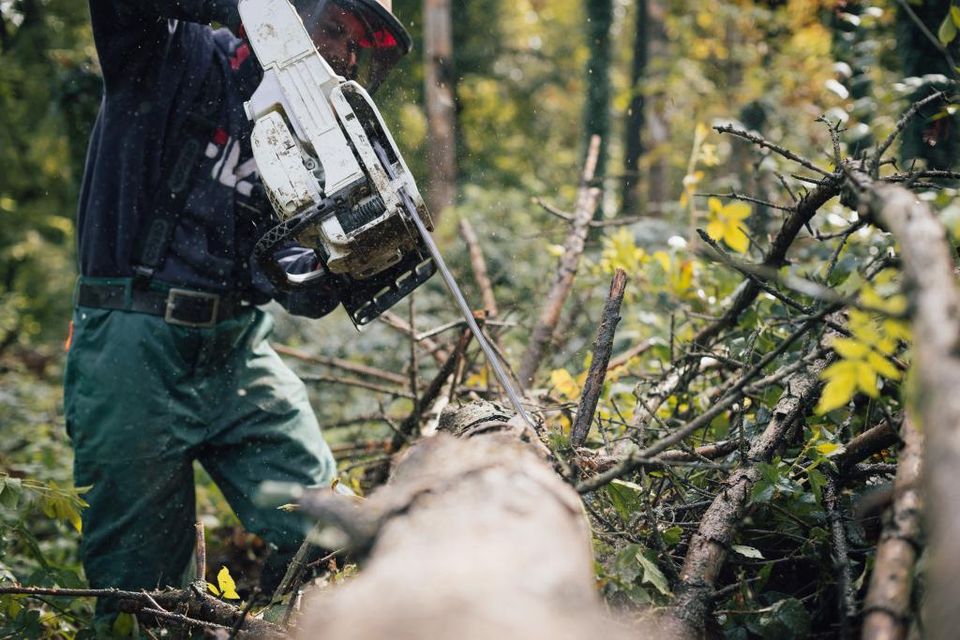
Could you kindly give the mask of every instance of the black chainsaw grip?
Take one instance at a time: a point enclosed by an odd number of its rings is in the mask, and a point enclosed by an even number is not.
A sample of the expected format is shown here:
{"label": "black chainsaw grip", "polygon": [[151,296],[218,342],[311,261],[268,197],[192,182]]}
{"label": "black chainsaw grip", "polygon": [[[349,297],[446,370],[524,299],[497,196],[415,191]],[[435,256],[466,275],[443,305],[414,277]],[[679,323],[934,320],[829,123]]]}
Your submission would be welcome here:
{"label": "black chainsaw grip", "polygon": [[282,221],[267,231],[255,244],[253,256],[270,282],[281,291],[288,291],[303,288],[304,284],[291,281],[285,271],[274,256],[276,250],[286,242],[294,237],[315,219],[319,215],[320,211],[308,211]]}

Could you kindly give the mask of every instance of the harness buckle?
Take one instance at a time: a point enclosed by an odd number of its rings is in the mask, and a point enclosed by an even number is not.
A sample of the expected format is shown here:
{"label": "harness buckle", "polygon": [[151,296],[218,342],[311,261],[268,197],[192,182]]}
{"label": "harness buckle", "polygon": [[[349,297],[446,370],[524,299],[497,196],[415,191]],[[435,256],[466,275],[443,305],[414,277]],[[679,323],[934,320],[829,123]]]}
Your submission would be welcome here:
{"label": "harness buckle", "polygon": [[[164,313],[164,319],[168,324],[200,328],[210,328],[216,325],[221,296],[219,294],[181,289],[170,288],[167,295]],[[209,305],[209,314],[206,319],[197,320],[183,317],[184,313],[193,315],[198,311],[207,311],[199,305],[206,301]],[[181,302],[178,308],[178,298]],[[182,312],[178,315],[178,309]]]}

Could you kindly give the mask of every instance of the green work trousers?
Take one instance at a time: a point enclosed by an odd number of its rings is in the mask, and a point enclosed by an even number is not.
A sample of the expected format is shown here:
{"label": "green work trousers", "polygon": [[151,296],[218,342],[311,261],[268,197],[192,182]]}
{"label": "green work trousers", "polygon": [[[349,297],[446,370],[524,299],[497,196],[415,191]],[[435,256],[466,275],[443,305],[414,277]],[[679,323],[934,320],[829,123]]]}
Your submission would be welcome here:
{"label": "green work trousers", "polygon": [[65,374],[65,409],[67,429],[75,451],[75,485],[88,487],[80,552],[90,587],[132,589],[179,586],[191,578],[196,516],[193,461],[197,459],[217,484],[246,528],[276,547],[278,559],[291,555],[304,539],[308,524],[303,515],[259,504],[256,498],[259,483],[270,480],[313,486],[330,484],[336,467],[307,398],[305,387],[268,344],[273,318],[255,307],[207,329],[167,324],[162,317],[124,311],[77,307]]}

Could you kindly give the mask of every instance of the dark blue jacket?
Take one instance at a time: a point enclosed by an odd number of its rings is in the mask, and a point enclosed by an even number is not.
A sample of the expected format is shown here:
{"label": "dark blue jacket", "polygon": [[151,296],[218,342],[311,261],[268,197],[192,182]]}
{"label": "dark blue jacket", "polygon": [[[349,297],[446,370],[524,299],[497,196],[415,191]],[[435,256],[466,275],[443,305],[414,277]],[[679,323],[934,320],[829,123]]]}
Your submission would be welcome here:
{"label": "dark blue jacket", "polygon": [[[172,162],[185,138],[184,127],[189,112],[197,110],[199,94],[210,72],[221,74],[224,95],[214,131],[204,143],[205,158],[198,162],[170,247],[154,279],[182,287],[218,293],[237,293],[257,305],[274,297],[294,313],[318,317],[337,305],[335,277],[323,278],[308,290],[291,294],[275,291],[250,258],[255,241],[271,224],[270,208],[262,194],[249,143],[251,126],[242,109],[263,75],[248,47],[227,28],[213,30],[208,23],[216,22],[236,29],[239,23],[235,0],[90,0],[93,31],[104,82],[103,100],[90,142],[78,210],[79,259],[81,275],[96,277],[132,277],[136,240],[149,226],[164,167]],[[277,256],[290,273],[306,273],[318,263],[313,250],[289,246]]]}

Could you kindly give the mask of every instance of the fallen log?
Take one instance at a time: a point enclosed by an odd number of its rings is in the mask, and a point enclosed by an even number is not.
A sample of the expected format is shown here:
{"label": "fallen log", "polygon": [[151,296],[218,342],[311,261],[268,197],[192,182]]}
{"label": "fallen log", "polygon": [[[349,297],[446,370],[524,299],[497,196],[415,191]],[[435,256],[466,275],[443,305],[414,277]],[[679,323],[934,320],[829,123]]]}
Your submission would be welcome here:
{"label": "fallen log", "polygon": [[309,595],[299,627],[299,638],[378,639],[483,638],[568,639],[624,637],[616,624],[607,618],[596,590],[588,525],[577,494],[555,474],[547,458],[549,453],[531,429],[492,403],[477,403],[445,412],[437,436],[424,439],[405,453],[389,483],[356,508],[330,495],[308,494],[301,506],[346,533],[358,553],[370,552],[359,575],[344,585]]}
{"label": "fallen log", "polygon": [[913,592],[913,573],[918,551],[923,544],[920,518],[923,504],[920,488],[922,464],[923,435],[908,418],[903,425],[905,445],[901,453],[894,488],[895,497],[892,508],[885,514],[883,530],[878,544],[875,563],[864,605],[863,640],[898,640],[908,637],[911,614],[911,599]]}
{"label": "fallen log", "polygon": [[958,489],[958,470],[960,466],[960,353],[956,345],[960,333],[960,291],[957,287],[953,255],[945,227],[930,206],[902,187],[874,182],[866,173],[851,167],[849,178],[851,197],[865,214],[887,229],[898,242],[904,280],[903,288],[908,297],[913,337],[914,415],[924,434],[924,474],[926,514],[929,531],[930,553],[925,608],[925,636],[933,639],[954,638],[960,625],[960,609],[956,605],[956,587],[960,574],[960,493]]}

